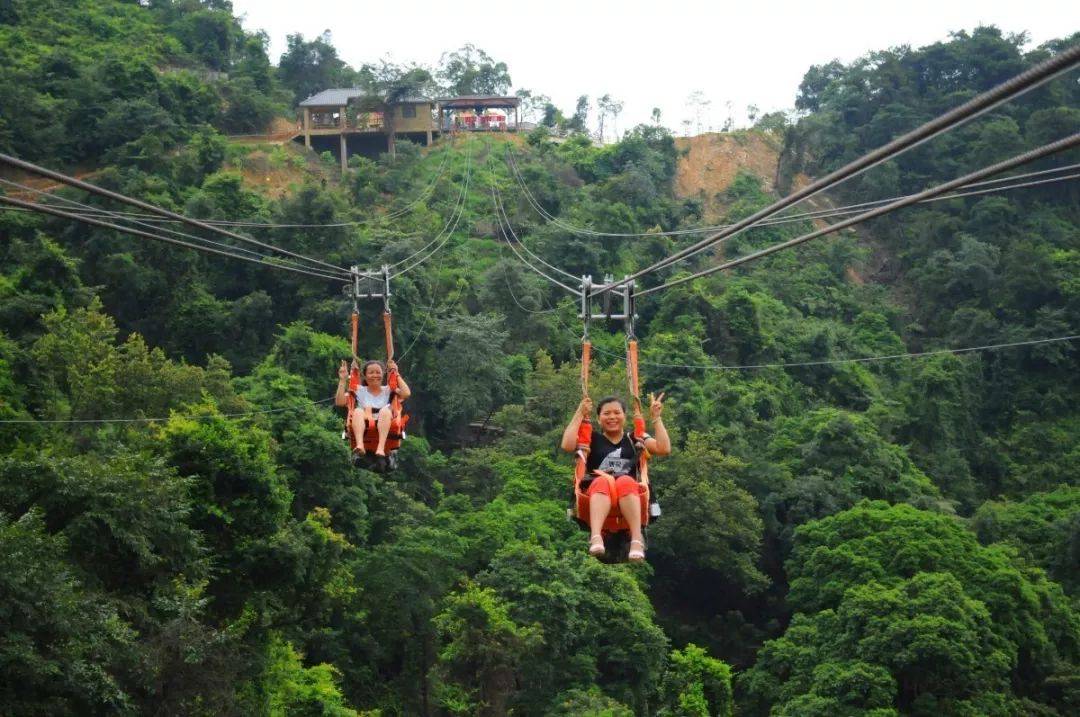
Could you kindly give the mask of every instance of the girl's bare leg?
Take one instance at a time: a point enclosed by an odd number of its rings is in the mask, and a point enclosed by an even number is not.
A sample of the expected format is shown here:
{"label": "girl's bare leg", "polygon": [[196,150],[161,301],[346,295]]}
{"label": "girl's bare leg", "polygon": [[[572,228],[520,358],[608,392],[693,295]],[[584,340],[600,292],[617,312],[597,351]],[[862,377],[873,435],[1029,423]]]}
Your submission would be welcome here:
{"label": "girl's bare leg", "polygon": [[356,451],[359,453],[365,453],[363,439],[366,425],[363,411],[358,408],[353,410],[351,425],[356,445]]}
{"label": "girl's bare leg", "polygon": [[379,437],[378,446],[376,450],[376,455],[381,456],[385,456],[385,446],[393,418],[391,409],[388,406],[381,409],[378,415],[377,426]]}

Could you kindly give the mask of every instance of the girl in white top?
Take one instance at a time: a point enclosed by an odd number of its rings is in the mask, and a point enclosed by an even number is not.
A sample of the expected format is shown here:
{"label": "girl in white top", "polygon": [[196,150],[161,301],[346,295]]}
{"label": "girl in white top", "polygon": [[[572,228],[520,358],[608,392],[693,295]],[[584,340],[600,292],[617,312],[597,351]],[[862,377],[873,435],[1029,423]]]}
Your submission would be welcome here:
{"label": "girl in white top", "polygon": [[[385,456],[385,446],[393,418],[392,410],[390,405],[391,391],[383,382],[383,378],[386,373],[380,361],[366,361],[361,370],[362,382],[356,392],[356,407],[353,414],[352,427],[357,447],[355,451],[361,454],[366,452],[363,445],[363,436],[369,421],[374,421],[377,427],[379,437],[376,455]],[[347,392],[348,368],[346,362],[342,360],[339,370],[339,382],[335,402],[339,406],[347,405]],[[412,392],[399,373],[397,393],[402,400],[408,399]],[[397,364],[392,360],[387,363],[390,370],[397,370]]]}

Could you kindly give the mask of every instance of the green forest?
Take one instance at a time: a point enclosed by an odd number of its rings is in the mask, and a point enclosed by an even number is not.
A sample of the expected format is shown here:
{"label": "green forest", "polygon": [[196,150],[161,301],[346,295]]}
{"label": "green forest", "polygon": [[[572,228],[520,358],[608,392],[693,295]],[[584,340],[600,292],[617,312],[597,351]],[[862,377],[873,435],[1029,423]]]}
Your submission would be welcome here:
{"label": "green forest", "polygon": [[[537,92],[521,92],[543,118],[529,133],[445,136],[426,148],[399,140],[394,154],[351,158],[347,172],[307,149],[262,147],[276,162],[306,168],[289,192],[268,195],[243,178],[253,148],[229,136],[261,133],[277,117],[295,123],[295,103],[326,87],[363,87],[374,93],[509,93],[513,68],[470,46],[446,53],[439,68],[382,62],[351,68],[328,37],[290,36],[284,55],[270,58],[268,36],[243,29],[228,0],[0,0],[0,150],[194,218],[317,227],[242,228],[261,241],[342,267],[408,266],[392,283],[397,361],[413,392],[399,469],[384,475],[353,468],[333,395],[340,361],[348,359],[351,301],[338,283],[145,240],[66,219],[0,207],[0,715],[645,716],[1063,716],[1080,714],[1080,400],[1080,324],[1080,183],[1060,182],[920,204],[756,262],[639,298],[642,391],[662,393],[673,454],[650,462],[651,485],[664,513],[648,530],[645,564],[609,564],[588,556],[588,535],[569,519],[573,463],[558,442],[581,397],[579,301],[522,263],[495,204],[531,255],[574,276],[627,275],[693,243],[700,235],[674,233],[712,223],[702,199],[675,197],[674,180],[682,150],[659,122],[628,129],[616,143],[594,143],[584,131],[584,105],[562,111]],[[808,177],[819,177],[1079,42],[1078,34],[1036,47],[1006,29],[978,26],[926,47],[897,47],[807,69],[790,114],[771,113],[730,134],[736,143],[760,135],[780,150],[776,190],[748,171],[715,199],[726,223],[754,214]],[[837,206],[909,194],[1076,132],[1080,125],[1080,86],[1076,69],[837,187],[828,197]],[[642,289],[806,233],[817,226],[808,219],[753,228],[712,251],[642,278]],[[591,396],[627,395],[622,323],[593,321]],[[361,302],[359,356],[382,358],[382,302]],[[55,196],[118,212],[126,208],[72,189],[49,188]],[[1075,149],[1020,168],[1027,173],[1080,163]]]}

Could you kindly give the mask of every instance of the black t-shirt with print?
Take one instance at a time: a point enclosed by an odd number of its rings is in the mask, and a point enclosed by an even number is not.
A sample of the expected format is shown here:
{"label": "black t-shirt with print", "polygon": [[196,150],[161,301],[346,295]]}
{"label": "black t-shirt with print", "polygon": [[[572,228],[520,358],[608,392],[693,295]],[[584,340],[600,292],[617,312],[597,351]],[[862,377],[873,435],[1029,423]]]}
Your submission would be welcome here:
{"label": "black t-shirt with print", "polygon": [[633,439],[629,433],[624,434],[622,440],[617,443],[613,443],[600,431],[594,431],[586,466],[586,478],[591,477],[591,471],[600,470],[613,476],[628,475],[637,481],[638,473],[637,454],[634,447]]}

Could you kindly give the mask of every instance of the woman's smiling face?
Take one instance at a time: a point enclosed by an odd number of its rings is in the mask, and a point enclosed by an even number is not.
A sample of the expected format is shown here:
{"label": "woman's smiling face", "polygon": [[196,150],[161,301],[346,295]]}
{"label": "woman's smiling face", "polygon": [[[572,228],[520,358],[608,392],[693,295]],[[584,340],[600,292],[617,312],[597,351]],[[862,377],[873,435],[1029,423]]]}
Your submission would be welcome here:
{"label": "woman's smiling face", "polygon": [[383,371],[381,366],[377,363],[370,363],[365,369],[364,376],[366,384],[370,387],[378,386],[382,384]]}
{"label": "woman's smiling face", "polygon": [[600,406],[598,414],[598,418],[602,429],[605,433],[621,433],[625,425],[626,419],[625,411],[619,401],[611,400]]}

